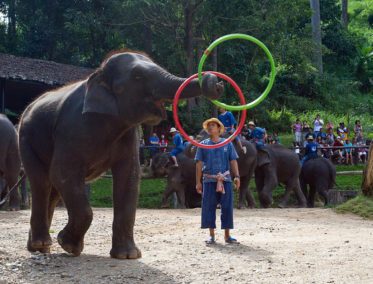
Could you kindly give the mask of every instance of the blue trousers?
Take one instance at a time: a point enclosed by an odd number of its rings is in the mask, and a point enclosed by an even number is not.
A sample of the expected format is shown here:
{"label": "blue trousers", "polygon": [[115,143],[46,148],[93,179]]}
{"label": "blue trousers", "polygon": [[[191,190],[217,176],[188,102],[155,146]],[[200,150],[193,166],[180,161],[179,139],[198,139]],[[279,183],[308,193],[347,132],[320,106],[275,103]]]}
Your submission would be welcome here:
{"label": "blue trousers", "polygon": [[203,184],[202,207],[201,228],[216,228],[216,210],[217,204],[221,204],[221,229],[233,229],[233,197],[232,182],[224,182],[225,194],[220,193],[216,192],[217,182],[204,182]]}

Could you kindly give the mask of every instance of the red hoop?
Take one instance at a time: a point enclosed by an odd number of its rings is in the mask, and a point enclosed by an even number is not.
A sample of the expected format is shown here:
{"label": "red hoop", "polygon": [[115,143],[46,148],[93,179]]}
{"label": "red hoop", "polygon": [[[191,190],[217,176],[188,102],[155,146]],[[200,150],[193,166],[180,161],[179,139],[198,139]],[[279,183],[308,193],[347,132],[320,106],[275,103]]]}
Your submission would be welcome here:
{"label": "red hoop", "polygon": [[[220,143],[212,145],[207,145],[199,143],[191,139],[184,130],[181,125],[179,120],[178,113],[178,104],[179,98],[181,94],[184,89],[193,79],[198,77],[198,73],[191,76],[181,84],[176,93],[174,98],[173,105],[173,116],[175,123],[176,127],[184,138],[189,142],[195,146],[202,148],[208,149],[212,149],[221,147],[231,142],[241,131],[245,121],[246,117],[246,109],[242,111],[242,113],[239,124],[237,128],[233,134],[224,141]],[[213,71],[203,72],[204,73],[211,73],[227,81],[231,84],[239,96],[240,102],[242,105],[246,104],[244,96],[240,88],[233,79],[222,73],[217,72]]]}

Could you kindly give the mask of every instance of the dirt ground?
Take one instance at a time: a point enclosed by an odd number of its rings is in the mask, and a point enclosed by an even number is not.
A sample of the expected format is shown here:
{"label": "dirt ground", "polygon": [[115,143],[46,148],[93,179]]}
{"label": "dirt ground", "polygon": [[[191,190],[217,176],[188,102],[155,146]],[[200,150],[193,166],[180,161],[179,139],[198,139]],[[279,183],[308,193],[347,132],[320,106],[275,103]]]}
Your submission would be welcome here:
{"label": "dirt ground", "polygon": [[65,210],[56,210],[51,232],[54,243],[50,255],[32,254],[26,251],[26,238],[29,227],[30,211],[8,212],[0,211],[0,283],[209,283],[213,282],[244,283],[373,283],[373,222],[349,215],[338,215],[329,209],[275,209],[235,211],[235,229],[232,234],[239,239],[241,245],[224,245],[221,229],[217,231],[217,245],[207,247],[204,243],[207,231],[199,229],[200,210],[138,210],[135,231],[137,244],[142,251],[143,257],[138,260],[116,260],[110,258],[112,209],[94,209],[94,220],[85,238],[85,249],[80,257],[72,257],[64,253],[56,241],[57,234],[65,224],[67,216]]}

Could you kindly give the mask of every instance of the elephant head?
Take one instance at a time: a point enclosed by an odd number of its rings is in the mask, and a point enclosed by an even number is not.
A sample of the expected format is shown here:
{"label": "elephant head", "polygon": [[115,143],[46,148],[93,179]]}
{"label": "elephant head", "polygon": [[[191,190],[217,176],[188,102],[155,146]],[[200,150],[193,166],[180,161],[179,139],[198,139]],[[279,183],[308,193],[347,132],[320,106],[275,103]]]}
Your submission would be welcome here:
{"label": "elephant head", "polygon": [[[169,73],[158,65],[153,62],[150,58],[140,53],[125,52],[115,54],[106,59],[102,64],[86,81],[86,90],[83,109],[83,113],[97,113],[111,115],[119,118],[129,125],[133,125],[143,123],[155,125],[167,117],[164,106],[165,101],[171,101],[180,85],[185,81],[185,78],[179,78]],[[212,74],[207,74],[203,76],[202,88],[197,79],[192,80],[182,93],[181,98],[188,98],[198,96],[202,94],[207,97],[212,99],[216,99],[223,93],[224,89],[222,82],[219,83],[217,77]]]}

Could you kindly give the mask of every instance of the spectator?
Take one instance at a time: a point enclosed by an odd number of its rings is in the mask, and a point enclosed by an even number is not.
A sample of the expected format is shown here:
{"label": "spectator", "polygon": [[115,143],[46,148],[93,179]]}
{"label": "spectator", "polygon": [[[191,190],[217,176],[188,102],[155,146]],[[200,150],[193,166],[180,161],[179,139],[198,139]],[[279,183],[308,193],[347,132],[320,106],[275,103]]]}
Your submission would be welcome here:
{"label": "spectator", "polygon": [[360,120],[356,120],[355,122],[354,129],[355,139],[356,137],[357,142],[363,141],[363,129],[361,125]]}
{"label": "spectator", "polygon": [[317,115],[314,121],[313,120],[314,130],[314,137],[318,137],[317,136],[324,123],[322,119],[321,119],[319,114],[317,114]]}
{"label": "spectator", "polygon": [[[341,163],[343,159],[342,150],[341,148],[337,148],[333,149],[333,158],[337,163]],[[343,147],[343,143],[340,136],[337,136],[337,137],[333,144],[333,147]]]}
{"label": "spectator", "polygon": [[177,156],[179,154],[182,152],[183,152],[184,148],[183,140],[181,136],[176,129],[177,128],[172,127],[170,130],[171,135],[172,133],[173,138],[173,142],[175,146],[175,147],[171,152],[171,157],[174,163],[174,167],[178,167]]}
{"label": "spectator", "polygon": [[346,165],[351,164],[352,164],[352,149],[351,147],[353,146],[351,142],[350,142],[348,138],[345,142],[344,146],[344,150],[345,162]]}
{"label": "spectator", "polygon": [[292,126],[293,132],[295,136],[295,142],[300,144],[302,141],[302,125],[299,119],[299,117],[294,124]]}
{"label": "spectator", "polygon": [[348,138],[349,131],[347,127],[346,128],[344,122],[342,122],[339,125],[338,129],[337,127],[337,135],[340,136],[340,137],[342,141],[346,141]]}
{"label": "spectator", "polygon": [[316,138],[318,139],[319,137],[321,138],[321,142],[319,143],[325,143],[327,139],[327,134],[324,132],[322,127],[321,127],[319,132]]}
{"label": "spectator", "polygon": [[333,132],[333,128],[331,128],[329,127],[327,131],[326,139],[326,143],[330,146],[332,146],[333,145],[335,140],[335,136]]}
{"label": "spectator", "polygon": [[247,140],[249,140],[248,137],[250,133],[250,129],[249,129],[247,124],[244,124],[243,129],[242,127],[241,133],[242,137],[243,137]]}
{"label": "spectator", "polygon": [[159,142],[159,144],[161,152],[166,152],[167,150],[168,144],[168,140],[166,139],[164,133],[163,135],[162,133],[161,138]]}
{"label": "spectator", "polygon": [[326,126],[326,129],[332,128],[330,129],[334,130],[334,124],[329,120]]}
{"label": "spectator", "polygon": [[272,139],[272,144],[281,144],[279,134],[278,136],[278,132],[273,132]]}
{"label": "spectator", "polygon": [[152,164],[152,160],[155,154],[157,154],[159,151],[159,138],[157,134],[155,133],[153,133],[149,140],[150,144],[149,151],[150,149],[150,165]]}

